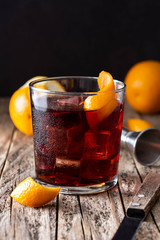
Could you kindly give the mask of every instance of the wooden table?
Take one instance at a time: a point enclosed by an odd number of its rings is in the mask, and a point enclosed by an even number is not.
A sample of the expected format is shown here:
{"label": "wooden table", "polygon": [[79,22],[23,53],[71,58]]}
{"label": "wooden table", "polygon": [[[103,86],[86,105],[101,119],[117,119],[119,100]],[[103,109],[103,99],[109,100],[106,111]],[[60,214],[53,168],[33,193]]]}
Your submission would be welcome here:
{"label": "wooden table", "polygon": [[[57,198],[48,205],[38,208],[32,208],[24,206],[13,200],[10,196],[11,191],[26,177],[34,175],[33,143],[32,138],[23,134],[16,129],[10,119],[8,112],[8,108],[9,98],[0,98],[0,171],[1,175],[0,192],[0,240],[7,240],[14,239],[18,240],[25,239],[45,240],[56,239],[60,240],[64,239],[89,240],[112,239],[112,238],[124,216],[125,211],[131,200],[147,173],[151,171],[160,173],[160,162],[152,167],[145,167],[141,165],[132,158],[129,153],[121,149],[121,153],[119,165],[119,181],[118,185],[108,192],[93,195],[83,196],[73,196],[60,194]],[[156,240],[160,239],[160,200],[158,200],[150,213],[137,232],[136,239],[141,240]],[[126,124],[126,118],[136,117],[145,119],[149,121],[158,128],[160,128],[160,115],[140,115],[135,112],[126,104],[125,111],[124,124]]]}

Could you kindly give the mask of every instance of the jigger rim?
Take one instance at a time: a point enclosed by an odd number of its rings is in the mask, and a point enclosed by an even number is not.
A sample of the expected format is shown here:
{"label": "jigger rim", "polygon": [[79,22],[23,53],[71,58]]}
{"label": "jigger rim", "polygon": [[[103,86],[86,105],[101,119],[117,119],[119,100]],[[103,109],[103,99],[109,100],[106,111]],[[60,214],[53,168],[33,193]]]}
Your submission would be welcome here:
{"label": "jigger rim", "polygon": [[151,166],[158,162],[160,159],[160,157],[157,157],[156,160],[153,161],[149,163],[146,163],[139,160],[137,156],[136,149],[137,141],[139,140],[140,136],[144,134],[144,133],[149,131],[151,130],[155,130],[159,132],[160,132],[160,129],[153,127],[149,127],[151,128],[147,128],[140,132],[137,132],[138,135],[137,136],[134,143],[133,150],[134,155],[137,161],[142,165],[147,166]]}

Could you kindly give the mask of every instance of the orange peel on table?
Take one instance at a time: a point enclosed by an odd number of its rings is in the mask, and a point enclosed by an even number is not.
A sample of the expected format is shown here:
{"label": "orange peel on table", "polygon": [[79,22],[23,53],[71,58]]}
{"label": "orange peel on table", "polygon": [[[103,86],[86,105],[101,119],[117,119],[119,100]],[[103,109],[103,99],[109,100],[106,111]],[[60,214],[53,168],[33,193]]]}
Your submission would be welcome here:
{"label": "orange peel on table", "polygon": [[43,186],[34,181],[31,177],[28,177],[19,184],[12,192],[10,196],[14,199],[21,204],[31,207],[39,207],[44,205],[50,202],[51,201],[58,195],[61,188],[59,187],[55,188],[51,188]]}
{"label": "orange peel on table", "polygon": [[145,130],[147,128],[153,127],[153,125],[146,121],[141,119],[129,119],[127,120],[128,128],[130,131],[134,131],[139,132]]}
{"label": "orange peel on table", "polygon": [[88,123],[91,128],[92,129],[96,128],[97,125],[101,122],[113,112],[117,105],[117,101],[115,95],[115,87],[113,78],[111,74],[107,72],[103,71],[99,74],[99,75],[98,79],[97,79],[100,90],[100,91],[97,92],[97,94],[87,97],[85,101],[84,102],[84,110],[86,111],[86,115]]}

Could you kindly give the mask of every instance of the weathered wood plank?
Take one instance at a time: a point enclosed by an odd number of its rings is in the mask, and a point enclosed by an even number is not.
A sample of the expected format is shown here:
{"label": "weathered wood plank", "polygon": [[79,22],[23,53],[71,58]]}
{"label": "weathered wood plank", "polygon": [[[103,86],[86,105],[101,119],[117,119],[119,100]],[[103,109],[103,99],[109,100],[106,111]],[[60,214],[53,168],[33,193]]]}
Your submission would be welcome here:
{"label": "weathered wood plank", "polygon": [[[19,135],[17,131],[14,136],[15,142],[15,144],[12,143],[9,155],[8,155],[5,167],[2,174],[1,181],[0,196],[1,202],[0,207],[0,211],[2,218],[0,218],[1,227],[2,225],[5,233],[9,227],[11,230],[11,223],[12,205],[12,201],[9,195],[15,186],[16,184],[16,178],[20,177],[19,176],[18,172],[20,172],[19,166],[21,161],[21,155],[18,154],[17,151],[20,153],[19,149],[22,148],[24,152],[22,141],[24,136],[22,134],[22,138],[19,137],[19,142],[22,144],[18,144],[18,141],[16,141],[16,137],[17,133]],[[10,231],[10,237],[13,235],[15,235],[15,233]],[[4,239],[8,239],[8,237],[6,234],[6,238],[2,238]],[[14,165],[15,161],[17,163]],[[5,216],[5,220],[3,219]],[[1,234],[3,233],[1,230]]]}
{"label": "weathered wood plank", "polygon": [[141,118],[141,115],[133,110],[130,106],[127,101],[125,101],[124,114],[123,125],[127,128],[128,127],[127,124],[127,119],[132,118]]}
{"label": "weathered wood plank", "polygon": [[6,164],[4,169],[2,173],[1,186],[5,187],[13,181],[17,179],[19,179],[19,181],[23,179],[27,176],[32,175],[34,174],[34,170],[33,151],[33,145],[32,138],[19,132],[20,131],[16,130],[14,135],[9,154],[7,158]]}
{"label": "weathered wood plank", "polygon": [[[130,154],[124,151],[122,151],[122,155],[123,161],[120,161],[119,172],[119,184],[122,196],[125,209],[128,207],[133,197],[137,191],[140,186],[141,182],[136,170],[136,169],[134,166],[134,161]],[[152,237],[147,239],[154,239],[154,236],[160,236],[157,228],[152,218],[149,213],[149,215],[145,221],[145,223],[142,223],[142,225],[137,234],[136,237],[137,240],[141,240],[141,234],[139,234],[139,231],[143,231],[144,236],[148,236]]]}
{"label": "weathered wood plank", "polygon": [[158,231],[157,230],[156,226],[150,222],[145,222],[147,221],[143,222],[138,231],[136,235],[136,240],[158,240],[160,239],[160,235]]}
{"label": "weathered wood plank", "polygon": [[[136,166],[137,169],[142,179],[144,179],[144,178],[149,172],[153,172],[160,173],[160,162],[156,163],[154,166],[146,167],[142,165],[137,162],[135,162]],[[156,203],[152,209],[152,211],[150,212],[152,212],[157,225],[160,231],[160,198]]]}
{"label": "weathered wood plank", "polygon": [[12,231],[14,233],[14,237],[13,239],[17,240],[21,240],[23,234],[23,239],[35,239],[48,240],[55,239],[56,231],[55,233],[56,225],[56,210],[55,212],[56,206],[56,200],[55,200],[43,207],[37,208],[31,208],[23,206],[14,201],[13,200],[11,221]]}
{"label": "weathered wood plank", "polygon": [[159,129],[160,129],[160,114],[154,114],[150,115],[148,114],[144,114],[146,115],[142,115],[142,119],[143,119],[149,122],[154,126],[152,127],[155,127]]}
{"label": "weathered wood plank", "polygon": [[82,219],[79,203],[77,197],[77,196],[66,195],[60,194],[59,197],[59,203],[58,222],[58,240],[73,239],[85,239],[83,233],[82,224],[81,226]]}
{"label": "weathered wood plank", "polygon": [[115,214],[112,214],[113,208],[113,201],[109,196],[107,192],[102,193],[97,195],[83,196],[80,197],[81,206],[83,217],[88,223],[89,226],[91,230],[95,235],[96,239],[111,239],[114,233],[117,228],[117,223],[118,221]]}
{"label": "weathered wood plank", "polygon": [[154,114],[142,114],[135,111],[134,110],[128,103],[129,102],[125,101],[124,119],[124,126],[127,126],[127,119],[130,118],[138,118],[143,119],[149,122],[155,127],[159,129],[160,129],[160,113]]}
{"label": "weathered wood plank", "polygon": [[112,189],[108,191],[111,204],[112,213],[116,222],[117,227],[118,227],[120,223],[123,219],[124,215],[124,211],[122,202],[119,191],[119,187],[117,186]]}
{"label": "weathered wood plank", "polygon": [[[10,152],[7,158],[5,167],[2,173],[1,180],[0,197],[1,201],[0,208],[0,215],[2,216],[0,219],[1,226],[3,226],[2,230],[0,234],[4,234],[2,233],[9,230],[6,229],[11,228],[12,201],[9,195],[15,186],[16,182],[16,178],[20,177],[19,176],[18,172],[20,172],[19,166],[22,158],[23,159],[24,154],[21,159],[21,155],[17,154],[17,150],[20,154],[20,151],[18,151],[20,148],[24,150],[23,147],[22,140],[25,136],[21,134],[17,131],[16,130],[13,140],[13,143],[15,138],[15,144],[11,144]],[[15,135],[19,135],[19,142],[22,144],[18,144],[18,142]],[[10,231],[10,235],[15,235],[15,233]],[[3,236],[3,239],[9,239],[8,238],[7,234],[5,238]],[[22,135],[22,139],[20,136]]]}
{"label": "weathered wood plank", "polygon": [[136,170],[134,161],[132,157],[129,153],[124,150],[121,150],[121,157],[119,163],[119,185],[122,196],[125,209],[126,210],[130,202],[137,191],[141,184],[141,182],[138,175]]}
{"label": "weathered wood plank", "polygon": [[[158,229],[159,228],[160,230],[160,201],[159,199],[151,211],[153,214],[153,216],[156,222],[156,225],[155,225],[150,213],[144,223],[142,225],[137,234],[137,239],[142,239],[142,233],[144,237],[144,239],[159,239],[160,237]],[[126,103],[126,107],[125,111],[124,120],[126,123],[127,119],[132,117],[135,118],[140,118],[148,121],[156,127],[159,128],[160,126],[160,114],[148,115],[143,114],[139,114],[136,112]],[[150,167],[146,167],[142,165],[139,163],[128,154],[126,153],[128,156],[128,157],[135,165],[134,170],[135,168],[137,172],[141,179],[143,180],[147,174],[148,173],[152,171],[153,172],[155,172],[160,173],[160,162],[159,162],[155,165]],[[128,168],[124,161],[123,160],[123,165],[124,165],[126,169],[124,169],[125,173],[128,173]],[[123,199],[125,202],[125,198],[123,195]],[[158,228],[156,227],[157,224]],[[128,184],[128,179],[127,182]]]}
{"label": "weathered wood plank", "polygon": [[12,137],[13,131],[14,130],[14,126],[10,118],[9,113],[9,109],[8,111],[9,105],[9,98],[0,98],[0,175],[3,168],[8,152],[8,151]]}
{"label": "weathered wood plank", "polygon": [[[154,165],[150,167],[145,167],[139,163],[135,161],[136,168],[139,173],[139,174],[143,180],[144,178],[149,172],[153,172],[160,173],[160,162],[159,162]],[[140,118],[145,120],[149,122],[155,127],[159,129],[160,129],[160,114],[140,114],[139,116]],[[160,231],[160,200],[158,200],[154,207],[153,206],[152,212],[155,219],[157,225]],[[127,105],[127,109],[129,109],[129,115],[134,114],[138,114],[130,108],[129,107],[128,103]],[[126,115],[125,118],[126,120]]]}
{"label": "weathered wood plank", "polygon": [[160,233],[160,199],[158,199],[156,203],[153,207],[151,213],[152,211],[155,220],[158,228]]}
{"label": "weathered wood plank", "polygon": [[[135,162],[136,167],[142,179],[144,179],[144,178],[149,172],[153,172],[160,173],[160,162],[157,163],[153,166],[149,167],[145,167],[137,162]],[[141,118],[145,120],[150,122],[155,127],[159,129],[160,129],[160,114],[141,114],[140,117]],[[153,206],[152,212],[155,219],[157,225],[160,231],[160,200],[158,200],[154,207]],[[130,115],[135,114],[135,111],[131,108],[129,106],[127,102],[127,109],[129,109],[129,113]],[[125,118],[126,120],[126,115]]]}
{"label": "weathered wood plank", "polygon": [[[13,239],[17,240],[24,239],[43,239],[41,240],[55,239],[56,231],[56,199],[48,205],[40,208],[30,208],[22,205],[11,199],[9,195],[16,185],[24,179],[29,176],[34,176],[34,171],[33,148],[32,138],[27,136],[23,134],[18,131],[16,131],[14,135],[10,150],[3,173],[2,172],[0,195],[1,202],[0,207],[0,224],[3,230],[0,234],[0,239]],[[9,231],[7,230],[10,229],[9,234],[5,234]]]}

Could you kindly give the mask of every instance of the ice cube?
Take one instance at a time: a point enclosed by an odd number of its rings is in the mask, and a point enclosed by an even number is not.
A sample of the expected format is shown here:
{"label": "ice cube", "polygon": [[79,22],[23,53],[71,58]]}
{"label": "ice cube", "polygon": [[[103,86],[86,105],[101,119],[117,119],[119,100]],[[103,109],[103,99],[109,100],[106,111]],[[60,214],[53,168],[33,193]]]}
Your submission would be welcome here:
{"label": "ice cube", "polygon": [[79,184],[79,179],[80,165],[80,161],[78,161],[67,159],[63,159],[57,158],[56,161],[55,181],[57,184],[61,184],[66,185],[75,186]]}
{"label": "ice cube", "polygon": [[75,108],[79,109],[83,109],[83,103],[82,105],[83,101],[83,97],[82,99],[80,96],[75,96],[71,97],[67,97],[62,99],[60,99],[58,101],[61,106],[62,107],[66,109],[77,109]]}
{"label": "ice cube", "polygon": [[83,122],[82,122],[78,125],[74,126],[71,128],[67,130],[67,140],[68,138],[67,147],[67,154],[69,159],[78,159],[80,160],[83,150],[84,144],[84,140],[85,126]]}
{"label": "ice cube", "polygon": [[87,159],[87,158],[90,159],[106,159],[108,157],[107,144],[110,136],[110,132],[108,131],[102,131],[97,133],[95,132],[89,131],[85,133],[85,141],[84,146],[83,157]]}

